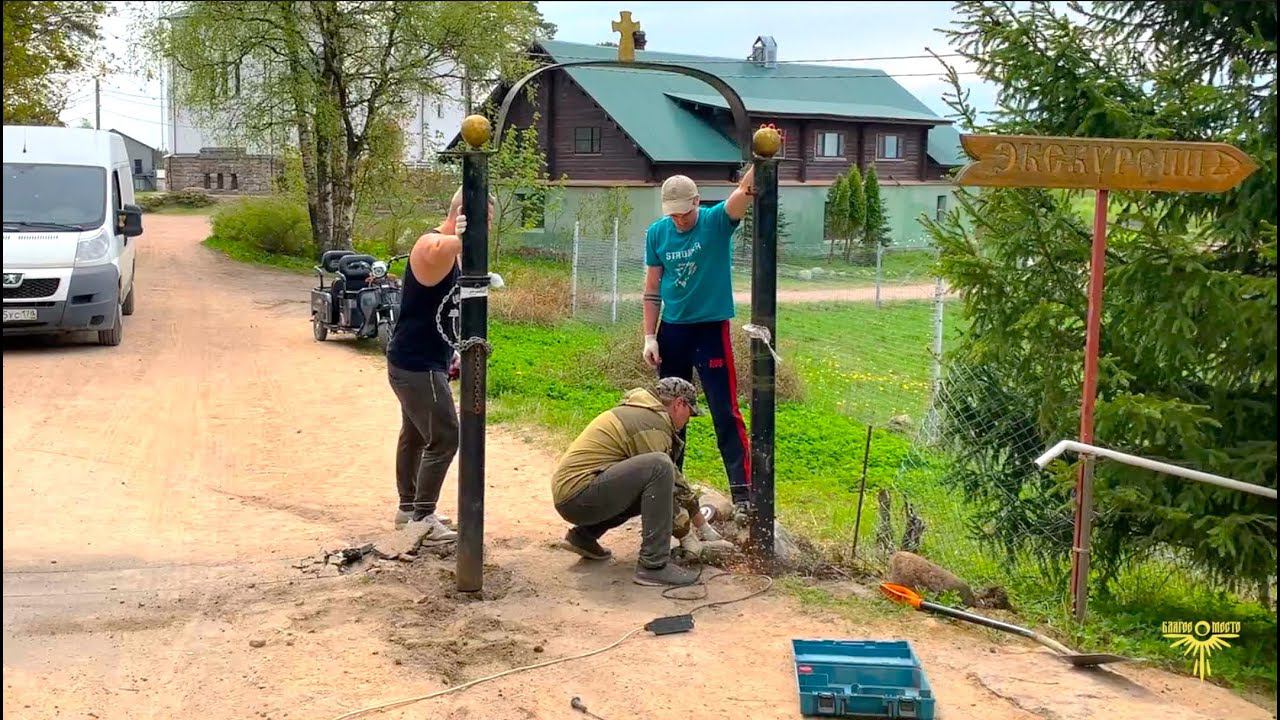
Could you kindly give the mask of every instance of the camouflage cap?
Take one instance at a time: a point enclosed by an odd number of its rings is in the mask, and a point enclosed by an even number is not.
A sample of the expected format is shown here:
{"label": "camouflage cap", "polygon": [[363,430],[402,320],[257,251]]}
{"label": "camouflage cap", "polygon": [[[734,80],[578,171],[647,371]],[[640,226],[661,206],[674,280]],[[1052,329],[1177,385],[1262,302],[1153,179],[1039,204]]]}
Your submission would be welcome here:
{"label": "camouflage cap", "polygon": [[659,380],[655,387],[655,395],[665,403],[678,398],[684,398],[690,406],[692,416],[698,416],[702,414],[697,402],[697,390],[691,382],[678,377],[667,377]]}

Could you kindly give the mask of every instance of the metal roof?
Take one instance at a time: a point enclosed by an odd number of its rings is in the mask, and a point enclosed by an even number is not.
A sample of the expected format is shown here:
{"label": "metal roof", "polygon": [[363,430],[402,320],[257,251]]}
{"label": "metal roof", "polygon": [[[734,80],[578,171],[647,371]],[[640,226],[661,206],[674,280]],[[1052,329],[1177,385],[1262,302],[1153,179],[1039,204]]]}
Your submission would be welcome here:
{"label": "metal roof", "polygon": [[[934,133],[947,127],[950,121],[937,115],[888,75],[877,69],[782,63],[775,68],[766,68],[749,61],[637,50],[637,61],[680,64],[698,68],[720,76],[741,95],[749,111],[759,114],[883,120],[936,126],[930,133],[928,154],[943,165],[955,164],[959,150],[957,137],[955,152],[947,153],[954,131],[935,142]],[[614,68],[566,68],[566,72],[611,116],[654,162],[740,163],[742,155],[732,141],[694,112],[693,106],[726,108],[726,101],[700,81],[684,76],[651,71]],[[538,45],[556,62],[615,58],[615,48],[545,40]]]}

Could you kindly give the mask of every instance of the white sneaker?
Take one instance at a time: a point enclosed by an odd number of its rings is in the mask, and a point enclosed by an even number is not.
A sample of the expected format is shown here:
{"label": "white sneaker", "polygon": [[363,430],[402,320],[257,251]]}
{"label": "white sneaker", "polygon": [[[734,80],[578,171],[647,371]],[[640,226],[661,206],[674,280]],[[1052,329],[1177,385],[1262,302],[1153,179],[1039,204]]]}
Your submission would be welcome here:
{"label": "white sneaker", "polygon": [[[402,528],[408,523],[412,521],[413,511],[397,510],[394,520],[394,526],[397,530]],[[437,514],[436,517],[441,523],[447,526],[452,524],[451,518]]]}
{"label": "white sneaker", "polygon": [[456,540],[458,533],[443,525],[437,516],[432,514],[420,520],[407,522],[405,529],[419,535],[419,542],[439,542]]}

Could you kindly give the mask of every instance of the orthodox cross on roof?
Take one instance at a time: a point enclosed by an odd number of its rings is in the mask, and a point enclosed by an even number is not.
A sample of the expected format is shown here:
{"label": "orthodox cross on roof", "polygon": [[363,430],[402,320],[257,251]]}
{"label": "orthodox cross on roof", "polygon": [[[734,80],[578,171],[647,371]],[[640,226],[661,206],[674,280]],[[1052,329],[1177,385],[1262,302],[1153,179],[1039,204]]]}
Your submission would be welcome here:
{"label": "orthodox cross on roof", "polygon": [[633,62],[635,58],[635,32],[641,29],[640,23],[632,20],[630,11],[620,11],[620,21],[612,21],[612,30],[621,34],[618,47],[618,61],[623,62]]}

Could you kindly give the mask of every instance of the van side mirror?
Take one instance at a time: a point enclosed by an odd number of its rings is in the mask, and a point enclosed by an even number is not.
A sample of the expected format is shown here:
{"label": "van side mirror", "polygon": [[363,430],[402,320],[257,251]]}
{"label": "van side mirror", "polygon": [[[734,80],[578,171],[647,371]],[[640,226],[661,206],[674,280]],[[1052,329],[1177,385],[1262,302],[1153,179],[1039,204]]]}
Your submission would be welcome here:
{"label": "van side mirror", "polygon": [[122,234],[127,237],[135,237],[141,235],[143,231],[142,224],[142,210],[136,205],[125,205],[121,210],[117,212],[116,221],[116,230],[117,234]]}

